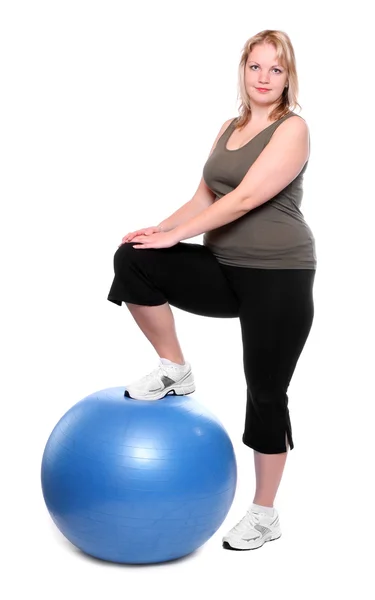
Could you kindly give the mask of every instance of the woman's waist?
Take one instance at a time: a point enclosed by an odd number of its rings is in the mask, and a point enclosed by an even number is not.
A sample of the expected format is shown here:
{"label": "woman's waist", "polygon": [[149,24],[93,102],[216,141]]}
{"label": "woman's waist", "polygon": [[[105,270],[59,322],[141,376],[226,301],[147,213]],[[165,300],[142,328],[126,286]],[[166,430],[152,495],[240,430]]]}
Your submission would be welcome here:
{"label": "woman's waist", "polygon": [[313,233],[301,214],[295,217],[283,212],[274,209],[273,211],[259,211],[257,214],[256,209],[237,220],[205,233],[204,236],[205,241],[218,245],[224,246],[236,244],[238,246],[279,246],[284,247],[290,245],[294,246],[304,242],[304,241],[313,239]]}

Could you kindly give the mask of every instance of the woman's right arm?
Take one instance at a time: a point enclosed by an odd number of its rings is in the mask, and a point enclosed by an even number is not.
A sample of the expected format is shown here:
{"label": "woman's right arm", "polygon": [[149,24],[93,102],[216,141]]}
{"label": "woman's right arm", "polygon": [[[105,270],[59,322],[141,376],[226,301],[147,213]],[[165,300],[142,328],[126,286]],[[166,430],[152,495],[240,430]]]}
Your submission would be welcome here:
{"label": "woman's right arm", "polygon": [[204,181],[203,176],[197,190],[191,200],[186,203],[170,216],[158,225],[161,231],[169,231],[181,224],[184,223],[198,214],[207,207],[212,204],[215,198],[215,194],[208,188]]}
{"label": "woman's right arm", "polygon": [[[197,215],[214,202],[216,196],[208,187],[202,177],[194,196],[186,203],[166,219],[158,225],[159,229],[163,231],[169,231],[173,229]],[[224,123],[219,132],[210,151],[209,156],[211,155],[220,137],[227,128],[233,119],[229,119]]]}

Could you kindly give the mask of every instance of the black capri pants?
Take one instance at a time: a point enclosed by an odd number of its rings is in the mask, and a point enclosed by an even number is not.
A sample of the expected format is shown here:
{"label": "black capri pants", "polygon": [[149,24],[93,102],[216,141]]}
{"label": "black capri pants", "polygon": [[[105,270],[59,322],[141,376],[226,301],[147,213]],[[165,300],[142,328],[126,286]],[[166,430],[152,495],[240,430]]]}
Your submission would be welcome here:
{"label": "black capri pants", "polygon": [[315,269],[264,269],[230,266],[219,263],[208,247],[198,244],[180,242],[172,247],[159,249],[133,249],[134,242],[121,244],[114,256],[114,267],[115,275],[107,299],[121,307],[122,302],[151,306],[168,303],[182,310],[202,316],[222,318],[239,318],[243,345],[243,363],[247,389],[247,400],[243,443],[256,451],[267,454],[287,452],[286,435],[291,451],[294,447],[288,404],[287,390],[298,360],[311,329],[314,314],[313,289]]}

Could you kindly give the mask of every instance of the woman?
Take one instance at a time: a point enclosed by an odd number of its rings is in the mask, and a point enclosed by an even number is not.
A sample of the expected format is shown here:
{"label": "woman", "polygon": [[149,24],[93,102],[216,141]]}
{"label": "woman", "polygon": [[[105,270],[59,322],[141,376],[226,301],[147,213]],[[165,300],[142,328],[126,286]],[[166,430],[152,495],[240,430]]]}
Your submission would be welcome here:
{"label": "woman", "polygon": [[[240,319],[243,345],[243,361],[247,387],[247,402],[243,443],[254,450],[256,489],[254,499],[245,516],[223,539],[224,547],[234,549],[253,549],[281,536],[278,514],[273,504],[285,465],[288,449],[294,447],[288,405],[287,389],[312,325],[314,312],[313,289],[316,267],[315,240],[299,209],[303,195],[302,182],[309,158],[309,133],[305,121],[291,110],[297,103],[298,82],[293,47],[285,32],[266,30],[250,38],[244,46],[239,68],[240,116],[225,122],[219,131],[203,170],[203,176],[194,197],[159,225],[127,234],[115,254],[114,261],[115,276],[107,299],[119,305],[124,301],[137,323],[160,357],[160,364],[152,373],[125,387],[125,395],[138,400],[157,400],[169,393],[189,395],[195,388],[191,365],[185,360],[177,338],[170,304],[188,312],[205,316]],[[202,245],[180,241],[205,233]]]}

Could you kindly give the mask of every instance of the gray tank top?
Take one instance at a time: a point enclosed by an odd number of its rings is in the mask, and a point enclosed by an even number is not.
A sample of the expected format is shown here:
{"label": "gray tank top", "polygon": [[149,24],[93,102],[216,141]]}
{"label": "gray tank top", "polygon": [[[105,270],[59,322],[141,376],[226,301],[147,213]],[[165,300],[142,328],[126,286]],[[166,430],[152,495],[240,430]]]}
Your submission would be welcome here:
{"label": "gray tank top", "polygon": [[[307,166],[308,160],[298,176],[286,187],[273,198],[230,223],[205,233],[203,239],[203,244],[209,248],[220,263],[233,266],[272,269],[316,269],[317,262],[314,237],[300,210],[303,194],[303,176]],[[203,177],[207,185],[216,195],[215,201],[230,192],[238,186],[251,166],[268,143],[277,127],[290,116],[300,116],[292,111],[270,125],[242,147],[236,150],[228,150],[225,145],[234,129],[236,118],[232,121],[219,139],[213,152],[205,163],[203,170]]]}

